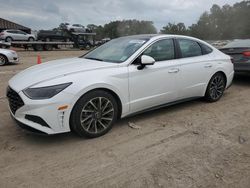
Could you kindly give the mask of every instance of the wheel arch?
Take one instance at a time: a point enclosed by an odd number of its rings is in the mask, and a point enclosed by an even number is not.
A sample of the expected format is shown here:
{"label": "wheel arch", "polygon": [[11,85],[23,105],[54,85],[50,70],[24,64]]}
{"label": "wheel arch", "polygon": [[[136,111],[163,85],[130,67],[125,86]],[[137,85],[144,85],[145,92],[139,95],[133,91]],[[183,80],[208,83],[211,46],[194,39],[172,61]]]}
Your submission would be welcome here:
{"label": "wheel arch", "polygon": [[7,38],[10,38],[13,42],[13,37],[10,36],[6,36],[4,40],[7,42]]}
{"label": "wheel arch", "polygon": [[120,98],[116,92],[108,88],[103,87],[100,87],[96,88],[89,90],[83,94],[79,97],[77,99],[72,106],[69,116],[69,128],[71,131],[75,129],[72,128],[72,121],[71,117],[72,119],[72,114],[73,110],[77,103],[82,97],[88,93],[90,93],[94,91],[100,90],[105,91],[109,93],[114,97],[117,102],[118,108],[118,118],[117,116],[118,120],[121,116],[122,112],[122,103]]}
{"label": "wheel arch", "polygon": [[122,101],[118,94],[113,90],[109,88],[105,87],[95,87],[97,88],[90,89],[86,91],[77,97],[77,100],[73,103],[72,108],[70,114],[70,118],[71,116],[71,112],[72,114],[73,109],[78,101],[79,101],[79,99],[88,93],[90,93],[94,91],[99,90],[105,91],[109,93],[114,97],[117,102],[118,108],[118,118],[120,118],[122,113],[123,108],[122,105]]}
{"label": "wheel arch", "polygon": [[227,87],[228,79],[225,72],[221,70],[216,70],[218,71],[215,71],[207,81],[207,83],[203,91],[203,95],[204,97],[207,90],[209,83],[213,76],[218,73],[221,73],[225,79],[226,83],[226,85]]}

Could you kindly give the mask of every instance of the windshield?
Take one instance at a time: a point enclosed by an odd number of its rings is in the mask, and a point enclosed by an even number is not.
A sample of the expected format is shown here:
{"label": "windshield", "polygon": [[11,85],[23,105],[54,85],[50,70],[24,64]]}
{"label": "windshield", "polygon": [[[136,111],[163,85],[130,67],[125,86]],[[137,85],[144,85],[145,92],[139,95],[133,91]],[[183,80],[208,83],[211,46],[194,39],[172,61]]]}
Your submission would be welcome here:
{"label": "windshield", "polygon": [[109,62],[116,63],[120,63],[125,61],[133,54],[147,41],[148,41],[148,38],[140,38],[122,37],[124,38],[120,38],[112,40],[106,43],[92,51],[85,55],[84,58],[88,59],[92,59],[96,60]]}

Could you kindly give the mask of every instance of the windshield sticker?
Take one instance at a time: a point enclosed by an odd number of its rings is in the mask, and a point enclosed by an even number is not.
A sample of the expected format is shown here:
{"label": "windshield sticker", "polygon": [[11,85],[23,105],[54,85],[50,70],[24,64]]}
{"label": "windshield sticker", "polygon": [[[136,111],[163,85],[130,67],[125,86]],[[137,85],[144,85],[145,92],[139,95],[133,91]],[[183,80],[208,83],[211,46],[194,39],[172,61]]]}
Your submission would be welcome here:
{"label": "windshield sticker", "polygon": [[127,56],[124,56],[120,58],[120,61],[125,61],[127,58]]}

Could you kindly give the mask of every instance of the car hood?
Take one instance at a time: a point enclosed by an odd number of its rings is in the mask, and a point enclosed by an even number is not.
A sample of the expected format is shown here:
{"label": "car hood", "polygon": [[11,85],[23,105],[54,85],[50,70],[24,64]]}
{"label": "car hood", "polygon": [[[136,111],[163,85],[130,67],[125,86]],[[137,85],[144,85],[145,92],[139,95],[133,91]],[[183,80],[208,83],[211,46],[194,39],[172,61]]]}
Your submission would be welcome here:
{"label": "car hood", "polygon": [[0,53],[6,54],[9,53],[17,53],[15,51],[6,49],[0,49]]}
{"label": "car hood", "polygon": [[18,92],[28,87],[32,86],[41,82],[64,76],[70,74],[93,70],[98,69],[102,69],[110,67],[115,67],[120,65],[117,64],[104,62],[92,60],[90,60],[82,58],[67,58],[69,59],[64,59],[51,61],[37,65],[31,67],[19,73],[12,78],[9,82],[9,86],[17,92]]}

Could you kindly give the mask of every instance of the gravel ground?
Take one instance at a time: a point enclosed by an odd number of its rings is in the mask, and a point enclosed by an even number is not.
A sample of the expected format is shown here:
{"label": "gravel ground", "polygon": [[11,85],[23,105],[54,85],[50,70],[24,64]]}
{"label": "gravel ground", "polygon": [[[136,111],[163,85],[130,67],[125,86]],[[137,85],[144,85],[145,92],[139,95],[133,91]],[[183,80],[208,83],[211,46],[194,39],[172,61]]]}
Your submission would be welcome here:
{"label": "gravel ground", "polygon": [[[0,67],[0,187],[92,187],[181,187],[185,188],[192,187],[226,187],[248,188],[250,184],[250,123],[250,75],[236,75],[233,86],[227,91],[222,99],[216,103],[207,103],[201,100],[196,100],[146,113],[118,121],[115,127],[108,134],[96,139],[84,139],[70,133],[46,137],[29,134],[18,128],[9,115],[5,91],[9,79],[18,72],[36,63],[37,52],[25,51],[19,51],[21,64]],[[43,62],[54,59],[81,55],[85,51],[55,51],[51,52],[40,52]],[[141,128],[135,129],[129,127],[129,122]]]}

